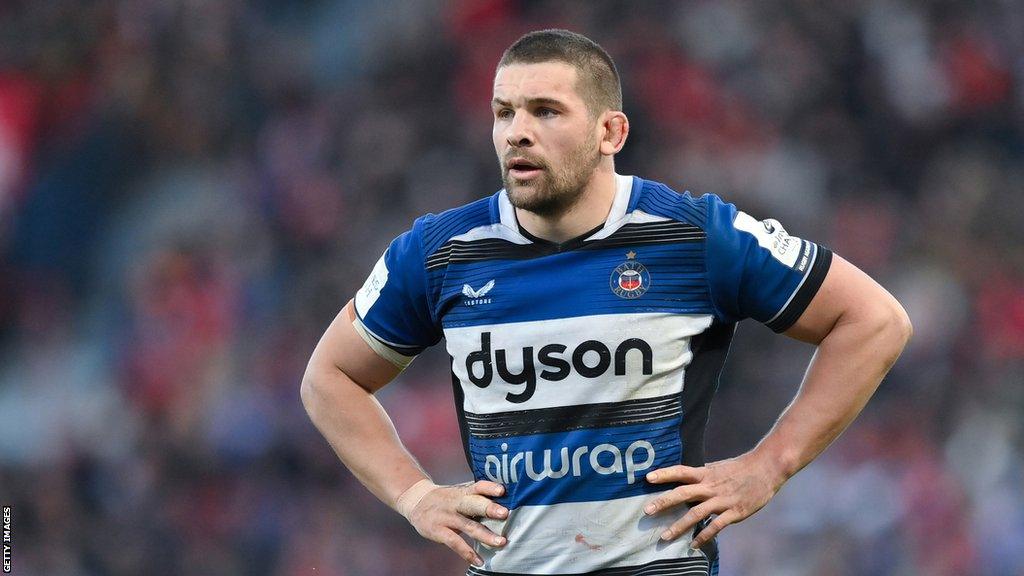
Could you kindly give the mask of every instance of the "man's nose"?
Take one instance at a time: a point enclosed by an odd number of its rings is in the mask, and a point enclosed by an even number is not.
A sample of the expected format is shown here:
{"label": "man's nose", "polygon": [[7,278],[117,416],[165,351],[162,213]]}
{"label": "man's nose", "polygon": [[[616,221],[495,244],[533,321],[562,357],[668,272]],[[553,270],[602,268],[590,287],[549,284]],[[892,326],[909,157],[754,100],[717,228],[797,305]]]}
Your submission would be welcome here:
{"label": "man's nose", "polygon": [[509,145],[515,147],[523,147],[532,145],[532,141],[528,115],[524,113],[516,113],[510,123],[506,134],[506,138]]}

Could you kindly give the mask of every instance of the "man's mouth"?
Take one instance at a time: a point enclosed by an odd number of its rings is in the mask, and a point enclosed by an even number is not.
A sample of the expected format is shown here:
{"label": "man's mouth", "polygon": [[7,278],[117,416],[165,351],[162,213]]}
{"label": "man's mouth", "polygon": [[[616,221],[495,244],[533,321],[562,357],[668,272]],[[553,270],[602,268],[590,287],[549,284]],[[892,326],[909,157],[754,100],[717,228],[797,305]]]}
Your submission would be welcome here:
{"label": "man's mouth", "polygon": [[534,177],[543,170],[539,167],[528,161],[522,160],[514,160],[509,163],[509,168],[508,172],[510,176],[519,179],[528,179]]}

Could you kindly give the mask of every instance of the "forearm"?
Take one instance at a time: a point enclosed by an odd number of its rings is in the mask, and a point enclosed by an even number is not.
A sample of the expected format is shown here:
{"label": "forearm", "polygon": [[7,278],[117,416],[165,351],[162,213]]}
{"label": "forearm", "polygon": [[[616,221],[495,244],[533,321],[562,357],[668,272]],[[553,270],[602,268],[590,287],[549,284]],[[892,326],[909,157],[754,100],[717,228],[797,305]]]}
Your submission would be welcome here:
{"label": "forearm", "polygon": [[782,483],[813,460],[846,428],[861,411],[903,349],[910,335],[910,324],[901,308],[879,318],[848,320],[840,319],[833,330],[820,342],[797,395],[768,434],[753,451],[762,456],[776,471]]}
{"label": "forearm", "polygon": [[301,390],[302,401],[313,423],[327,440],[335,452],[357,479],[382,501],[393,508],[399,495],[419,480],[428,477],[402,444],[390,419],[375,397],[350,379],[342,371],[332,368],[317,370],[309,369],[304,377]]}

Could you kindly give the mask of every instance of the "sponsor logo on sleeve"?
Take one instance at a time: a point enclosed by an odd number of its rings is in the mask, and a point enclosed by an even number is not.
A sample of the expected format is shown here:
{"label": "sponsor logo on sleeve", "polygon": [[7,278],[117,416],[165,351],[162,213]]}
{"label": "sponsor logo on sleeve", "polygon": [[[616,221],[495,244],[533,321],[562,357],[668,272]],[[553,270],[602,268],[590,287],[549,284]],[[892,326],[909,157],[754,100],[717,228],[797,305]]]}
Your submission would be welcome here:
{"label": "sponsor logo on sleeve", "polygon": [[760,221],[743,212],[739,211],[733,223],[735,228],[751,234],[762,248],[768,250],[773,257],[787,266],[798,269],[797,262],[801,252],[801,245],[807,244],[800,239],[789,235],[777,220],[771,219]]}
{"label": "sponsor logo on sleeve", "polygon": [[382,291],[388,280],[389,272],[386,263],[387,249],[377,262],[364,284],[356,294],[355,299],[355,307],[360,317],[365,317],[366,315],[379,298]]}
{"label": "sponsor logo on sleeve", "polygon": [[802,272],[807,269],[812,253],[812,243],[808,242],[802,242],[803,247],[799,261],[796,266],[796,270]]}

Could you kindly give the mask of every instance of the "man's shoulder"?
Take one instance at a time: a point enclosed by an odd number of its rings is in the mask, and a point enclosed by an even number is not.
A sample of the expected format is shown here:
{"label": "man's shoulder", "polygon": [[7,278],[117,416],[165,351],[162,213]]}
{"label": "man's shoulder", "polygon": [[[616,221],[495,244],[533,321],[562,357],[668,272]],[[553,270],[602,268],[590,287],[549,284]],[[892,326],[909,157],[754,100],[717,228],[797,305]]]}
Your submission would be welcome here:
{"label": "man's shoulder", "polygon": [[709,213],[719,207],[727,204],[717,195],[710,193],[704,193],[695,197],[688,189],[680,193],[668,185],[654,180],[642,179],[641,192],[638,199],[635,203],[635,209],[652,215],[665,217],[695,225],[701,228],[706,228],[709,221]]}
{"label": "man's shoulder", "polygon": [[413,233],[419,236],[425,254],[431,254],[453,237],[461,235],[475,228],[492,224],[499,221],[497,202],[499,192],[490,195],[457,207],[451,208],[438,213],[428,213],[418,218],[413,225]]}

